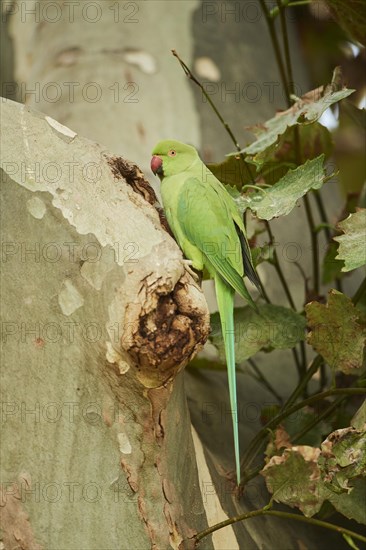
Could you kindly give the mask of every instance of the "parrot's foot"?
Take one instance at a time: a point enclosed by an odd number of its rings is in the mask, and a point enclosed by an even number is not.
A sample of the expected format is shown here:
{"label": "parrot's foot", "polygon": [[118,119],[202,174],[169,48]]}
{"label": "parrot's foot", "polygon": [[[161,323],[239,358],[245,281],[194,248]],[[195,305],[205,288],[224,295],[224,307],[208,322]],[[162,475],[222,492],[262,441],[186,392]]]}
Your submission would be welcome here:
{"label": "parrot's foot", "polygon": [[192,276],[195,281],[199,284],[201,283],[201,277],[190,267],[194,264],[193,263],[192,261],[187,259],[183,259],[183,261],[186,271]]}

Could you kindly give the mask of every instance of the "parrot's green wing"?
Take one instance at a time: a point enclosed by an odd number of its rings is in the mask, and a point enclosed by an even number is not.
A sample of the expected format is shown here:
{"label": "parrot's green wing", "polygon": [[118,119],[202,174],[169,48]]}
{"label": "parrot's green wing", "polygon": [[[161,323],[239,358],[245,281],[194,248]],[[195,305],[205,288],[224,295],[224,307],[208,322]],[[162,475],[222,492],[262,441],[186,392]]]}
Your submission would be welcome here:
{"label": "parrot's green wing", "polygon": [[225,203],[233,219],[238,236],[240,241],[241,247],[244,270],[244,275],[248,277],[251,282],[255,285],[262,295],[262,285],[257,273],[254,268],[251,254],[245,231],[243,220],[233,200],[221,183],[211,172],[210,174],[209,181],[222,201]]}
{"label": "parrot's green wing", "polygon": [[223,188],[224,194],[219,193],[215,186],[205,183],[194,177],[189,177],[181,189],[177,209],[177,218],[182,231],[190,242],[199,249],[204,256],[205,267],[213,274],[217,273],[234,289],[254,307],[256,307],[243,281],[245,264],[243,260],[242,245],[240,237],[242,221],[231,198]]}

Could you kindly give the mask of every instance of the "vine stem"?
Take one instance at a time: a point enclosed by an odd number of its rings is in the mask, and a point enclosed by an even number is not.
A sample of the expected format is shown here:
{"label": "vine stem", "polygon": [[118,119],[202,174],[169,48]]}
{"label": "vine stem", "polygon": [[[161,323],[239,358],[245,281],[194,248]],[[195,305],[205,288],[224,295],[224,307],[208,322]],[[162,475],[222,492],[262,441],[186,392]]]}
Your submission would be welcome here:
{"label": "vine stem", "polygon": [[[316,418],[311,422],[306,425],[301,431],[296,434],[291,438],[291,442],[295,443],[305,435],[317,424],[322,420],[330,415],[333,411],[337,409],[342,402],[346,399],[346,396],[342,396],[338,398],[327,408],[320,415],[316,415]],[[262,470],[262,465],[253,470],[245,476],[245,483],[256,477]]]}
{"label": "vine stem", "polygon": [[274,21],[271,17],[270,13],[266,5],[265,0],[259,0],[263,12],[266,20],[272,42],[276,59],[277,64],[279,69],[280,75],[282,82],[286,95],[287,106],[290,107],[291,103],[285,69],[282,58],[281,53],[280,47],[277,38],[274,25]]}
{"label": "vine stem", "polygon": [[[285,293],[289,303],[293,310],[296,311],[296,307],[293,299],[288,285],[279,262],[278,255],[275,247],[272,249],[274,250],[273,254],[274,266],[280,280]],[[303,375],[306,369],[306,353],[305,346],[304,342],[300,342],[300,346],[302,359],[302,365],[300,362],[297,352],[296,348],[292,348],[292,351],[298,372],[300,377]],[[275,240],[269,222],[265,219],[265,224],[268,235],[270,240],[270,244],[274,244]]]}
{"label": "vine stem", "polygon": [[195,535],[194,539],[198,542],[210,534],[226,526],[258,516],[270,515],[276,517],[284,519],[298,521],[315,526],[321,527],[340,533],[338,534],[346,535],[366,543],[366,537],[343,527],[313,518],[309,518],[298,514],[273,510],[270,509],[271,504],[260,509],[245,513],[228,519],[214,525]]}
{"label": "vine stem", "polygon": [[317,424],[322,420],[328,417],[332,412],[338,408],[341,403],[345,400],[346,396],[340,396],[328,407],[320,414],[317,414],[315,418],[302,429],[301,431],[294,435],[291,439],[292,442],[295,443],[303,437],[307,433]]}
{"label": "vine stem", "polygon": [[287,29],[285,15],[284,7],[281,0],[277,0],[277,6],[279,11],[283,40],[285,59],[287,71],[287,80],[286,78],[287,85],[288,99],[288,103],[290,103],[290,96],[294,94],[294,85],[292,68],[289,45]]}
{"label": "vine stem", "polygon": [[[332,238],[329,221],[326,212],[322,197],[319,190],[313,190],[313,194],[318,209],[319,215],[323,225],[322,229],[324,230],[326,238],[328,244],[332,242]],[[335,283],[338,291],[342,292],[342,282],[340,278],[336,276]]]}
{"label": "vine stem", "polygon": [[360,285],[358,289],[352,298],[352,301],[354,305],[356,305],[366,291],[366,277],[365,277]]}
{"label": "vine stem", "polygon": [[[289,288],[281,267],[279,263],[277,252],[274,246],[273,251],[274,266],[276,270],[284,290],[289,303],[292,308],[296,311],[296,307]],[[266,219],[265,224],[268,235],[270,239],[270,244],[274,244],[275,240],[269,223]]]}
{"label": "vine stem", "polygon": [[257,365],[253,359],[249,358],[248,361],[249,364],[252,368],[258,377],[257,380],[262,382],[263,384],[267,389],[278,401],[281,405],[283,403],[283,399],[268,381],[264,376]]}
{"label": "vine stem", "polygon": [[273,429],[285,418],[304,407],[312,404],[327,397],[337,395],[366,395],[366,388],[336,388],[338,389],[329,390],[312,396],[292,406],[287,408],[277,415],[262,428],[253,439],[241,461],[241,466],[243,471],[250,465],[259,450],[257,447],[267,435],[269,431]]}
{"label": "vine stem", "polygon": [[[319,261],[318,236],[310,204],[309,198],[306,194],[303,198],[304,202],[306,215],[310,231],[313,262],[313,276],[314,292],[318,297],[320,284],[319,279]],[[290,98],[294,93],[294,83],[287,27],[285,13],[285,7],[280,0],[276,0],[279,12],[283,39],[283,45],[288,79],[287,84],[288,102],[290,102]],[[295,126],[295,147],[297,160],[297,164],[301,164],[301,157],[300,140],[299,127]]]}
{"label": "vine stem", "polygon": [[306,194],[303,198],[304,202],[306,215],[310,229],[311,242],[313,261],[313,275],[314,291],[316,296],[320,295],[319,294],[319,289],[320,285],[319,278],[319,260],[318,239],[318,235],[314,221],[313,215],[311,209],[309,198]]}
{"label": "vine stem", "polygon": [[291,406],[297,399],[301,394],[306,387],[308,383],[320,367],[324,361],[321,355],[317,355],[310,366],[307,370],[305,375],[300,382],[293,392],[287,400],[283,408],[285,410]]}
{"label": "vine stem", "polygon": [[176,50],[173,49],[172,52],[173,56],[177,58],[183,70],[187,77],[195,83],[201,90],[204,96],[208,102],[228,134],[236,149],[237,150],[243,165],[243,166],[247,171],[251,181],[255,184],[255,179],[253,175],[250,167],[245,160],[243,153],[241,153],[241,147],[236,137],[231,129],[229,125],[224,119],[211,98],[199,80],[195,76],[183,60],[181,59]]}
{"label": "vine stem", "polygon": [[318,209],[321,221],[324,224],[323,227],[326,237],[327,241],[331,241],[331,234],[329,222],[321,195],[318,190],[314,190],[313,193]]}
{"label": "vine stem", "polygon": [[[297,0],[291,3],[287,0],[282,0],[282,5],[285,7],[293,7],[307,5],[311,4],[312,0]],[[275,7],[270,12],[270,14],[271,18],[275,18],[279,13],[279,9]]]}

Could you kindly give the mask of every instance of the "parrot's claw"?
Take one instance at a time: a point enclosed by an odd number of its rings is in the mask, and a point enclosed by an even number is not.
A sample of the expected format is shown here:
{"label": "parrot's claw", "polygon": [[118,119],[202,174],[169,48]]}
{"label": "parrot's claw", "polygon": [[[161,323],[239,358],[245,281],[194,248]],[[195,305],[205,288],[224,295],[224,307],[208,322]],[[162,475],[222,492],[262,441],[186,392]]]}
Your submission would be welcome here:
{"label": "parrot's claw", "polygon": [[197,283],[200,283],[200,279],[199,275],[190,267],[194,264],[193,263],[192,261],[187,259],[183,259],[183,262],[186,270],[193,278]]}

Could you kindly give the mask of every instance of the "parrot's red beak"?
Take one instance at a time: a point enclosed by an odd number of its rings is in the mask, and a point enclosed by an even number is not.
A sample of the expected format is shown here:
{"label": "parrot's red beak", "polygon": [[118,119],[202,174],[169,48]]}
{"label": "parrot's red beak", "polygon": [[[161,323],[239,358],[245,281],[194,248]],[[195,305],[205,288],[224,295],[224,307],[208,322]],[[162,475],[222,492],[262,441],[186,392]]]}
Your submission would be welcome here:
{"label": "parrot's red beak", "polygon": [[154,155],[151,160],[151,168],[152,172],[156,175],[156,174],[160,175],[163,173],[162,160],[159,156]]}

